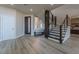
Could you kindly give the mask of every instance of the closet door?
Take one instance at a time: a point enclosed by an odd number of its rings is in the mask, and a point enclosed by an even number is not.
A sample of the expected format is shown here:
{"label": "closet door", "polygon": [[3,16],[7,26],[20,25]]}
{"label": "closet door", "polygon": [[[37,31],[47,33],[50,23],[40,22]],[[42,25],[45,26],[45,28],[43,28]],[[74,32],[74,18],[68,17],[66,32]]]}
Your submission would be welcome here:
{"label": "closet door", "polygon": [[16,38],[15,37],[15,17],[11,15],[3,15],[2,18],[2,36],[3,40],[12,39]]}
{"label": "closet door", "polygon": [[0,42],[1,40],[1,15],[0,17]]}
{"label": "closet door", "polygon": [[2,16],[0,14],[0,41],[2,41]]}

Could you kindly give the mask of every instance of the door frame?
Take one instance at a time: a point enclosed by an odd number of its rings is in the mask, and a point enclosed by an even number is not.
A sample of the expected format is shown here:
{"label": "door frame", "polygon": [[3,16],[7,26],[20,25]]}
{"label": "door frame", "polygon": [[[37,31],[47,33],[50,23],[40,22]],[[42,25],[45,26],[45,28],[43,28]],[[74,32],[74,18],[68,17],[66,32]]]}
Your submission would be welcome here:
{"label": "door frame", "polygon": [[30,33],[26,33],[29,34],[31,34],[31,16],[25,16],[24,19],[24,32],[26,35],[25,30],[25,17],[29,17],[30,19]]}

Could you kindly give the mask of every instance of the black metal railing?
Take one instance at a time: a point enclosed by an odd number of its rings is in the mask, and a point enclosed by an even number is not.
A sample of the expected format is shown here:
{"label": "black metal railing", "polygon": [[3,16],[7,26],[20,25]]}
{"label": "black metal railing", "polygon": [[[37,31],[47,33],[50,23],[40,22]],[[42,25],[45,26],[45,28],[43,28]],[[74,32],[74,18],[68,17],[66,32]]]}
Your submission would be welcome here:
{"label": "black metal railing", "polygon": [[[63,38],[63,30],[65,32],[68,26],[68,20],[69,18],[67,14],[64,20],[61,25],[57,25],[57,16],[54,16],[51,12],[52,17],[51,18],[51,24],[50,22],[49,26],[52,25],[52,27],[49,32],[51,32],[55,27],[59,27],[57,30],[61,31],[59,33],[60,36],[58,37],[60,37],[59,40],[59,41],[61,45],[63,41],[62,36]],[[64,32],[64,34],[65,34],[65,33]],[[48,33],[48,35],[49,35],[49,34]]]}
{"label": "black metal railing", "polygon": [[52,15],[51,22],[49,25],[50,26],[51,24],[52,28],[49,30],[52,30],[54,26],[55,28],[57,25],[57,16],[55,16],[51,14]]}
{"label": "black metal railing", "polygon": [[62,37],[63,34],[61,33],[63,32],[62,29],[65,31],[68,26],[68,18],[69,18],[67,14],[66,17],[63,22],[60,26],[60,42],[61,44],[63,40]]}

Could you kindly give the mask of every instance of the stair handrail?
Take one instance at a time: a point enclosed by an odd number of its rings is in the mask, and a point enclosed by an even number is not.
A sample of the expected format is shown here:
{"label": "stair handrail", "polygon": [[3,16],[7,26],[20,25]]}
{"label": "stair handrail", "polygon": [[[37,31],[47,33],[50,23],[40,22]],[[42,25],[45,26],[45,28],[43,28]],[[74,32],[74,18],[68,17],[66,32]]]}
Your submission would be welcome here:
{"label": "stair handrail", "polygon": [[[62,28],[64,24],[64,29],[65,31],[65,26],[68,27],[68,18],[69,18],[67,14],[63,22],[60,26],[60,42],[61,44],[63,40],[62,39]],[[66,22],[66,23],[65,24],[65,22]]]}
{"label": "stair handrail", "polygon": [[[64,20],[61,25],[59,25],[60,37],[59,42],[60,40],[61,45],[63,41],[62,36],[63,38],[62,34],[63,35],[62,29],[64,26],[64,31],[68,26],[68,20],[69,18],[67,14]],[[53,20],[57,20],[57,16],[54,16],[51,12],[52,18],[51,17],[53,23]],[[50,30],[51,32],[54,27],[52,25],[52,29]],[[56,22],[55,25],[54,23],[55,27],[57,26]]]}
{"label": "stair handrail", "polygon": [[[66,24],[67,27],[68,25],[68,18],[69,18],[67,14],[64,20],[61,25],[63,26],[63,24]],[[65,23],[65,22],[66,22],[67,23]]]}

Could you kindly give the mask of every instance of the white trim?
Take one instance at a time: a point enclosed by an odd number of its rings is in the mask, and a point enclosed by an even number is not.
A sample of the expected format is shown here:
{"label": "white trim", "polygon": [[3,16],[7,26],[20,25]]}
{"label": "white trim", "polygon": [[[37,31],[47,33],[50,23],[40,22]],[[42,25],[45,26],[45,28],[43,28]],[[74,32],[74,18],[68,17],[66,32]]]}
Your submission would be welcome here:
{"label": "white trim", "polygon": [[15,37],[11,39],[1,39],[0,41],[11,40],[16,39],[16,37]]}
{"label": "white trim", "polygon": [[24,36],[24,34],[23,34],[16,36],[16,38],[18,38]]}
{"label": "white trim", "polygon": [[0,41],[3,41],[1,38]]}
{"label": "white trim", "polygon": [[[31,16],[31,36],[34,36],[34,15],[32,14],[28,15],[24,15],[24,17],[29,16]],[[25,26],[25,25],[24,24],[24,26]],[[25,31],[25,28],[24,29]]]}

